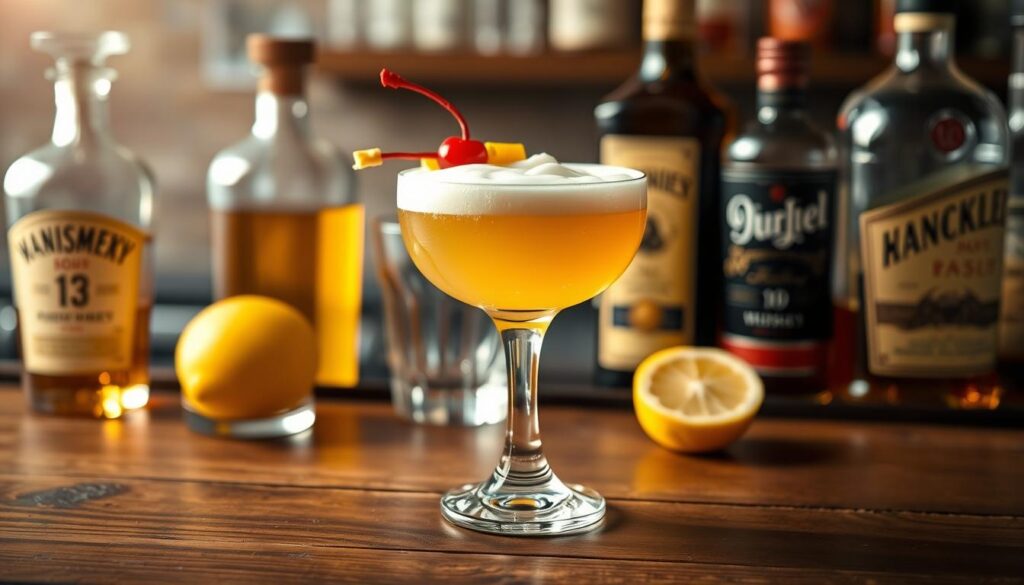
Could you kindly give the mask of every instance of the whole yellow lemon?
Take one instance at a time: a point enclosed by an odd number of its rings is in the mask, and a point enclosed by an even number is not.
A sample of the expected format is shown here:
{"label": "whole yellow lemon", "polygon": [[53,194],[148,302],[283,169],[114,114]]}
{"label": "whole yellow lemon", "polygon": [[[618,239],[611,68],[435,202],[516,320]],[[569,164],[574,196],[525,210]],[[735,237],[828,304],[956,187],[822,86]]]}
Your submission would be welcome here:
{"label": "whole yellow lemon", "polygon": [[228,298],[212,304],[194,317],[184,329],[176,347],[175,368],[183,393],[191,407],[201,415],[220,420],[258,418],[267,417],[296,407],[311,394],[317,367],[316,337],[312,327],[299,311],[287,304],[271,298],[252,295],[243,295]]}

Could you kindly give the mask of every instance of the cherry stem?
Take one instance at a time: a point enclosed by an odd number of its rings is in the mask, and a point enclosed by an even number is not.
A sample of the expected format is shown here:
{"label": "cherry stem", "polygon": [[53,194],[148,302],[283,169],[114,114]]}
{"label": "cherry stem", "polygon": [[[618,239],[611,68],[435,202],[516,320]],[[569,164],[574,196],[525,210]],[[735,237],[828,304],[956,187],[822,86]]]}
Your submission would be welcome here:
{"label": "cherry stem", "polygon": [[423,159],[421,158],[435,159],[439,158],[438,152],[390,152],[388,153],[381,153],[381,160],[392,159]]}
{"label": "cherry stem", "polygon": [[468,125],[463,116],[454,105],[435,92],[420,85],[407,81],[399,75],[385,68],[380,71],[380,79],[383,87],[394,89],[405,89],[419,93],[427,97],[441,106],[449,112],[456,120],[460,127],[463,140],[470,140],[470,134]]}

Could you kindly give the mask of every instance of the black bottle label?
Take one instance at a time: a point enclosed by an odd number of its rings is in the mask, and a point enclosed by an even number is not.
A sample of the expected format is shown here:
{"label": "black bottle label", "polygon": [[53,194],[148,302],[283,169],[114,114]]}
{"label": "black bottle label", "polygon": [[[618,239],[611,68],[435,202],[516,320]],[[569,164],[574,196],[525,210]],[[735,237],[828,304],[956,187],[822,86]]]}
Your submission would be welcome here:
{"label": "black bottle label", "polygon": [[832,324],[830,290],[836,173],[832,171],[759,171],[727,169],[723,171],[721,207],[724,284],[722,346],[746,360],[764,375],[809,376],[819,374]]}

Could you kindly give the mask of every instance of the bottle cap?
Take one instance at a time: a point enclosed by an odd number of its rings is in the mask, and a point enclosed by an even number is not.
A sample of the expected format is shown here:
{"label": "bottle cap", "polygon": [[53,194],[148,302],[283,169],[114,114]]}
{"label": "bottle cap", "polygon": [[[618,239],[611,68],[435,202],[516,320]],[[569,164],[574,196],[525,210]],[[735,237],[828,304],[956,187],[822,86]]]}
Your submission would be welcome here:
{"label": "bottle cap", "polygon": [[951,29],[955,23],[957,4],[956,0],[897,0],[893,24],[896,33],[910,33],[927,32],[944,29]]}
{"label": "bottle cap", "polygon": [[304,68],[313,62],[315,57],[315,45],[312,39],[285,39],[262,34],[252,34],[247,37],[247,48],[249,59],[265,68],[260,80],[259,89],[281,95],[300,95],[304,89]]}
{"label": "bottle cap", "polygon": [[758,39],[756,67],[758,79],[758,90],[763,91],[777,91],[787,89],[801,89],[807,87],[809,80],[810,58],[810,45],[805,41],[786,40],[770,37],[765,37]]}
{"label": "bottle cap", "polygon": [[644,0],[642,14],[643,39],[650,41],[681,40],[689,40],[694,38],[696,34],[695,0]]}

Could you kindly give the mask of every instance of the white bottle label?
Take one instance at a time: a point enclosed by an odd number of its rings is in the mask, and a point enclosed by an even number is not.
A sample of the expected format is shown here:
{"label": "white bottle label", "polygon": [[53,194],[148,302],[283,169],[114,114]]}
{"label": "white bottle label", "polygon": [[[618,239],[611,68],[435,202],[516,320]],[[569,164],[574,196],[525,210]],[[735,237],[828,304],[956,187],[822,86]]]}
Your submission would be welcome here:
{"label": "white bottle label", "polygon": [[14,285],[15,303],[18,309],[21,347],[25,368],[29,373],[49,375],[68,375],[127,369],[131,366],[140,277],[146,234],[134,226],[97,213],[62,210],[44,210],[31,213],[18,220],[7,232]]}
{"label": "white bottle label", "polygon": [[1006,170],[986,174],[861,213],[860,222],[868,366],[871,373],[884,376],[940,377],[978,375],[991,371],[995,366],[997,325],[1008,180]]}

